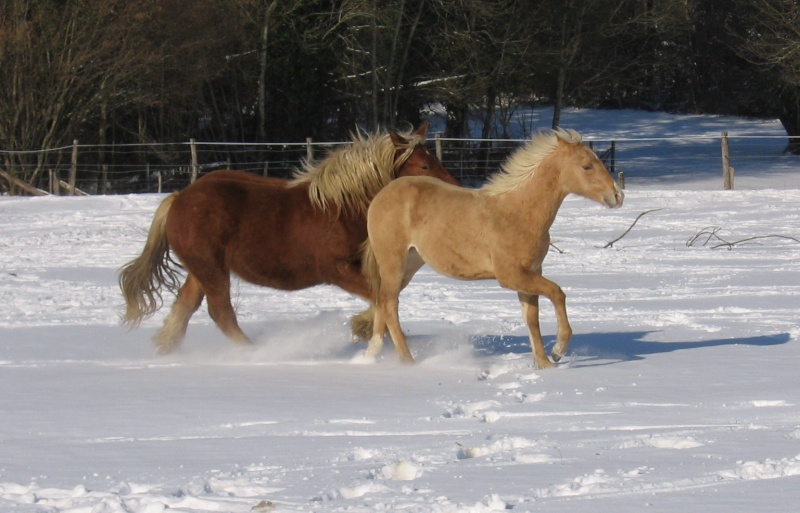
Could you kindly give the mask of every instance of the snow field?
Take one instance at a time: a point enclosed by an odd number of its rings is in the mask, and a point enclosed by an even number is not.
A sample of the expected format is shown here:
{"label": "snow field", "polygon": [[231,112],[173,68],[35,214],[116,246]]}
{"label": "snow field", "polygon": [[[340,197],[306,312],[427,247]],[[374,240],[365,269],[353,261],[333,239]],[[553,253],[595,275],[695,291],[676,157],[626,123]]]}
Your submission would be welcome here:
{"label": "snow field", "polygon": [[[683,511],[690,512],[788,511],[800,502],[800,353],[800,244],[784,238],[763,238],[721,249],[688,242],[710,226],[727,242],[774,234],[800,238],[800,190],[780,189],[718,191],[630,187],[623,208],[612,212],[582,199],[568,197],[551,232],[554,246],[545,262],[545,275],[563,286],[575,335],[565,360],[555,370],[535,370],[515,294],[489,282],[456,282],[423,269],[401,296],[401,321],[419,365],[401,366],[388,342],[376,363],[352,364],[365,346],[351,345],[347,320],[365,304],[330,286],[288,293],[236,283],[233,289],[238,316],[255,347],[242,349],[223,339],[203,308],[193,318],[185,344],[175,354],[157,357],[150,339],[165,315],[164,309],[133,332],[118,326],[122,305],[115,271],[139,252],[160,195],[75,198],[0,198],[0,511],[77,513],[178,512],[352,512],[395,511],[427,513]],[[551,345],[556,326],[551,304],[542,300],[542,333]],[[640,213],[655,208],[611,248],[601,248],[623,233]]]}

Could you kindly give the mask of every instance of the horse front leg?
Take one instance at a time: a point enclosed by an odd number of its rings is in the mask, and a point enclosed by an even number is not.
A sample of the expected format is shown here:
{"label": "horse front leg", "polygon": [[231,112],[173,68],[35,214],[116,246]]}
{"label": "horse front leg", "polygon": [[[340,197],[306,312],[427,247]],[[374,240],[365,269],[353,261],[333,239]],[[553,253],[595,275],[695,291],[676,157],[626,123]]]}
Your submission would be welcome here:
{"label": "horse front leg", "polygon": [[553,366],[546,356],[541,338],[538,321],[538,296],[544,295],[554,306],[558,326],[557,331],[557,341],[552,352],[553,361],[558,362],[566,353],[572,334],[572,329],[568,319],[566,307],[566,296],[561,288],[553,282],[533,272],[527,271],[510,276],[504,276],[498,280],[502,286],[518,291],[523,310],[523,315],[529,328],[534,359],[536,365],[542,368],[548,368]]}
{"label": "horse front leg", "polygon": [[557,320],[557,340],[556,344],[553,348],[551,355],[555,362],[559,362],[567,352],[568,346],[573,333],[568,319],[566,305],[566,296],[562,289],[554,283],[547,280],[553,289],[552,296],[547,296],[553,304]]}
{"label": "horse front leg", "polygon": [[373,329],[373,320],[375,313],[371,289],[364,276],[360,266],[356,264],[351,257],[340,261],[323,276],[323,281],[337,286],[350,293],[367,301],[369,305],[366,309],[350,318],[350,325],[353,343],[368,341],[372,335]]}
{"label": "horse front leg", "polygon": [[546,353],[541,335],[539,321],[539,296],[522,292],[518,292],[518,297],[521,304],[523,317],[528,327],[530,343],[536,367],[541,369],[553,367],[553,363],[549,359]]}
{"label": "horse front leg", "polygon": [[381,352],[383,348],[384,338],[386,327],[385,319],[382,312],[382,309],[371,304],[369,309],[363,313],[371,312],[373,316],[370,323],[370,327],[372,328],[372,335],[369,340],[367,349],[365,351],[364,355],[371,358],[376,358]]}
{"label": "horse front leg", "polygon": [[350,322],[351,331],[353,342],[356,343],[370,340],[373,333],[373,328],[375,312],[374,304],[370,303],[367,309],[351,317]]}

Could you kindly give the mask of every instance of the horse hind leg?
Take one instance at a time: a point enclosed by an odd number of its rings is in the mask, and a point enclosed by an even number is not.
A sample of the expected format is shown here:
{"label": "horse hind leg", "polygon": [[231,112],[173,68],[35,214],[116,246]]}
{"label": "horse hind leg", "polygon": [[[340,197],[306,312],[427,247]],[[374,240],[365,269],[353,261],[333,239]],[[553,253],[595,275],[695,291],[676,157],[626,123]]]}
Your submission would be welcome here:
{"label": "horse hind leg", "polygon": [[368,344],[365,355],[373,358],[378,356],[382,350],[384,337],[387,327],[399,358],[403,363],[410,364],[414,363],[414,359],[409,349],[403,332],[399,324],[398,307],[399,303],[397,299],[399,291],[395,294],[390,293],[382,296],[380,301],[380,305],[374,308],[373,329],[373,335]]}
{"label": "horse hind leg", "polygon": [[[375,314],[375,305],[370,303],[369,307],[365,310],[351,317],[351,331],[355,342],[364,341],[369,340],[373,333],[373,325]],[[415,274],[424,264],[424,262],[417,252],[415,248],[411,248],[406,257],[404,274],[400,288],[401,292],[408,285]]]}
{"label": "horse hind leg", "polygon": [[[415,361],[408,347],[406,339],[399,322],[399,296],[401,291],[410,281],[414,274],[421,266],[422,261],[414,249],[403,255],[398,254],[378,264],[381,275],[381,288],[379,296],[379,307],[381,311],[382,318],[394,344],[398,356],[403,363],[410,364]],[[382,338],[384,331],[379,326],[375,326],[373,332],[375,338],[380,334]]]}
{"label": "horse hind leg", "polygon": [[382,311],[385,318],[387,327],[395,347],[398,356],[403,363],[410,364],[415,361],[408,347],[405,336],[399,323],[399,289],[395,294],[385,297],[382,307]]}
{"label": "horse hind leg", "polygon": [[179,290],[176,301],[172,305],[171,310],[162,327],[153,338],[159,354],[167,354],[173,351],[181,342],[185,335],[190,318],[201,305],[204,295],[203,291],[198,281],[193,275],[189,274],[184,284]]}
{"label": "horse hind leg", "polygon": [[210,316],[222,332],[235,343],[243,345],[252,345],[251,341],[240,328],[231,302],[230,293],[230,278],[226,276],[225,280],[215,287],[206,289],[206,295],[209,313]]}

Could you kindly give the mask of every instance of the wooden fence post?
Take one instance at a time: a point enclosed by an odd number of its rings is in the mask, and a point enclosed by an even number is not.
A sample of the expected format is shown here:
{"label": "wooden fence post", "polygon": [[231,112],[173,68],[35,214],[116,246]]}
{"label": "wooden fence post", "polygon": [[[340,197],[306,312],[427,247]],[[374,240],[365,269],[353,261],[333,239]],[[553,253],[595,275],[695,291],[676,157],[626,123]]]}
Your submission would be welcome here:
{"label": "wooden fence post", "polygon": [[724,190],[732,190],[734,187],[734,169],[730,165],[728,133],[729,132],[723,131],[721,143],[722,159],[723,183]]}
{"label": "wooden fence post", "polygon": [[625,189],[625,178],[624,171],[619,171],[618,176],[618,185],[620,189]]}
{"label": "wooden fence post", "polygon": [[610,167],[609,171],[613,174],[615,172],[616,168],[616,142],[612,140],[611,142],[610,155]]}
{"label": "wooden fence post", "polygon": [[69,186],[68,193],[70,196],[75,194],[76,184],[77,169],[78,153],[78,140],[74,138],[72,149],[70,171],[69,170],[68,183]]}
{"label": "wooden fence post", "polygon": [[265,161],[264,163],[263,174],[264,177],[268,177],[269,173],[269,161]]}
{"label": "wooden fence post", "polygon": [[307,150],[306,154],[307,153],[306,157],[308,162],[313,162],[314,153],[313,151],[312,140],[311,136],[306,138]]}
{"label": "wooden fence post", "polygon": [[194,183],[198,176],[199,167],[198,162],[197,150],[195,140],[193,137],[190,141],[192,168],[190,183]]}
{"label": "wooden fence post", "polygon": [[441,134],[437,133],[435,137],[435,153],[437,157],[441,162],[442,159],[442,154],[443,156],[442,147]]}

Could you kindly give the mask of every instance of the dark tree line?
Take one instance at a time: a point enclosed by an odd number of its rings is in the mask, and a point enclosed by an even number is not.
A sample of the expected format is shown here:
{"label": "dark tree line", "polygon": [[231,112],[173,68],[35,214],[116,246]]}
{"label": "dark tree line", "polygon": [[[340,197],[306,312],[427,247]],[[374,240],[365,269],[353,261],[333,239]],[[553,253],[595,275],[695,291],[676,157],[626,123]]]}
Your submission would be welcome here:
{"label": "dark tree line", "polygon": [[[800,136],[800,0],[420,0],[72,0],[4,0],[0,5],[0,150],[26,150],[67,145],[75,138],[86,144],[151,143],[195,139],[238,142],[300,141],[307,137],[340,139],[357,126],[369,128],[419,122],[421,107],[432,101],[447,107],[449,136],[465,136],[468,113],[481,113],[486,136],[490,126],[501,125],[506,108],[524,104],[555,104],[554,126],[559,124],[560,109],[566,106],[645,109],[684,112],[779,117],[790,136]],[[4,167],[14,169],[14,159],[30,158],[6,153]],[[34,182],[41,166],[23,179]]]}

